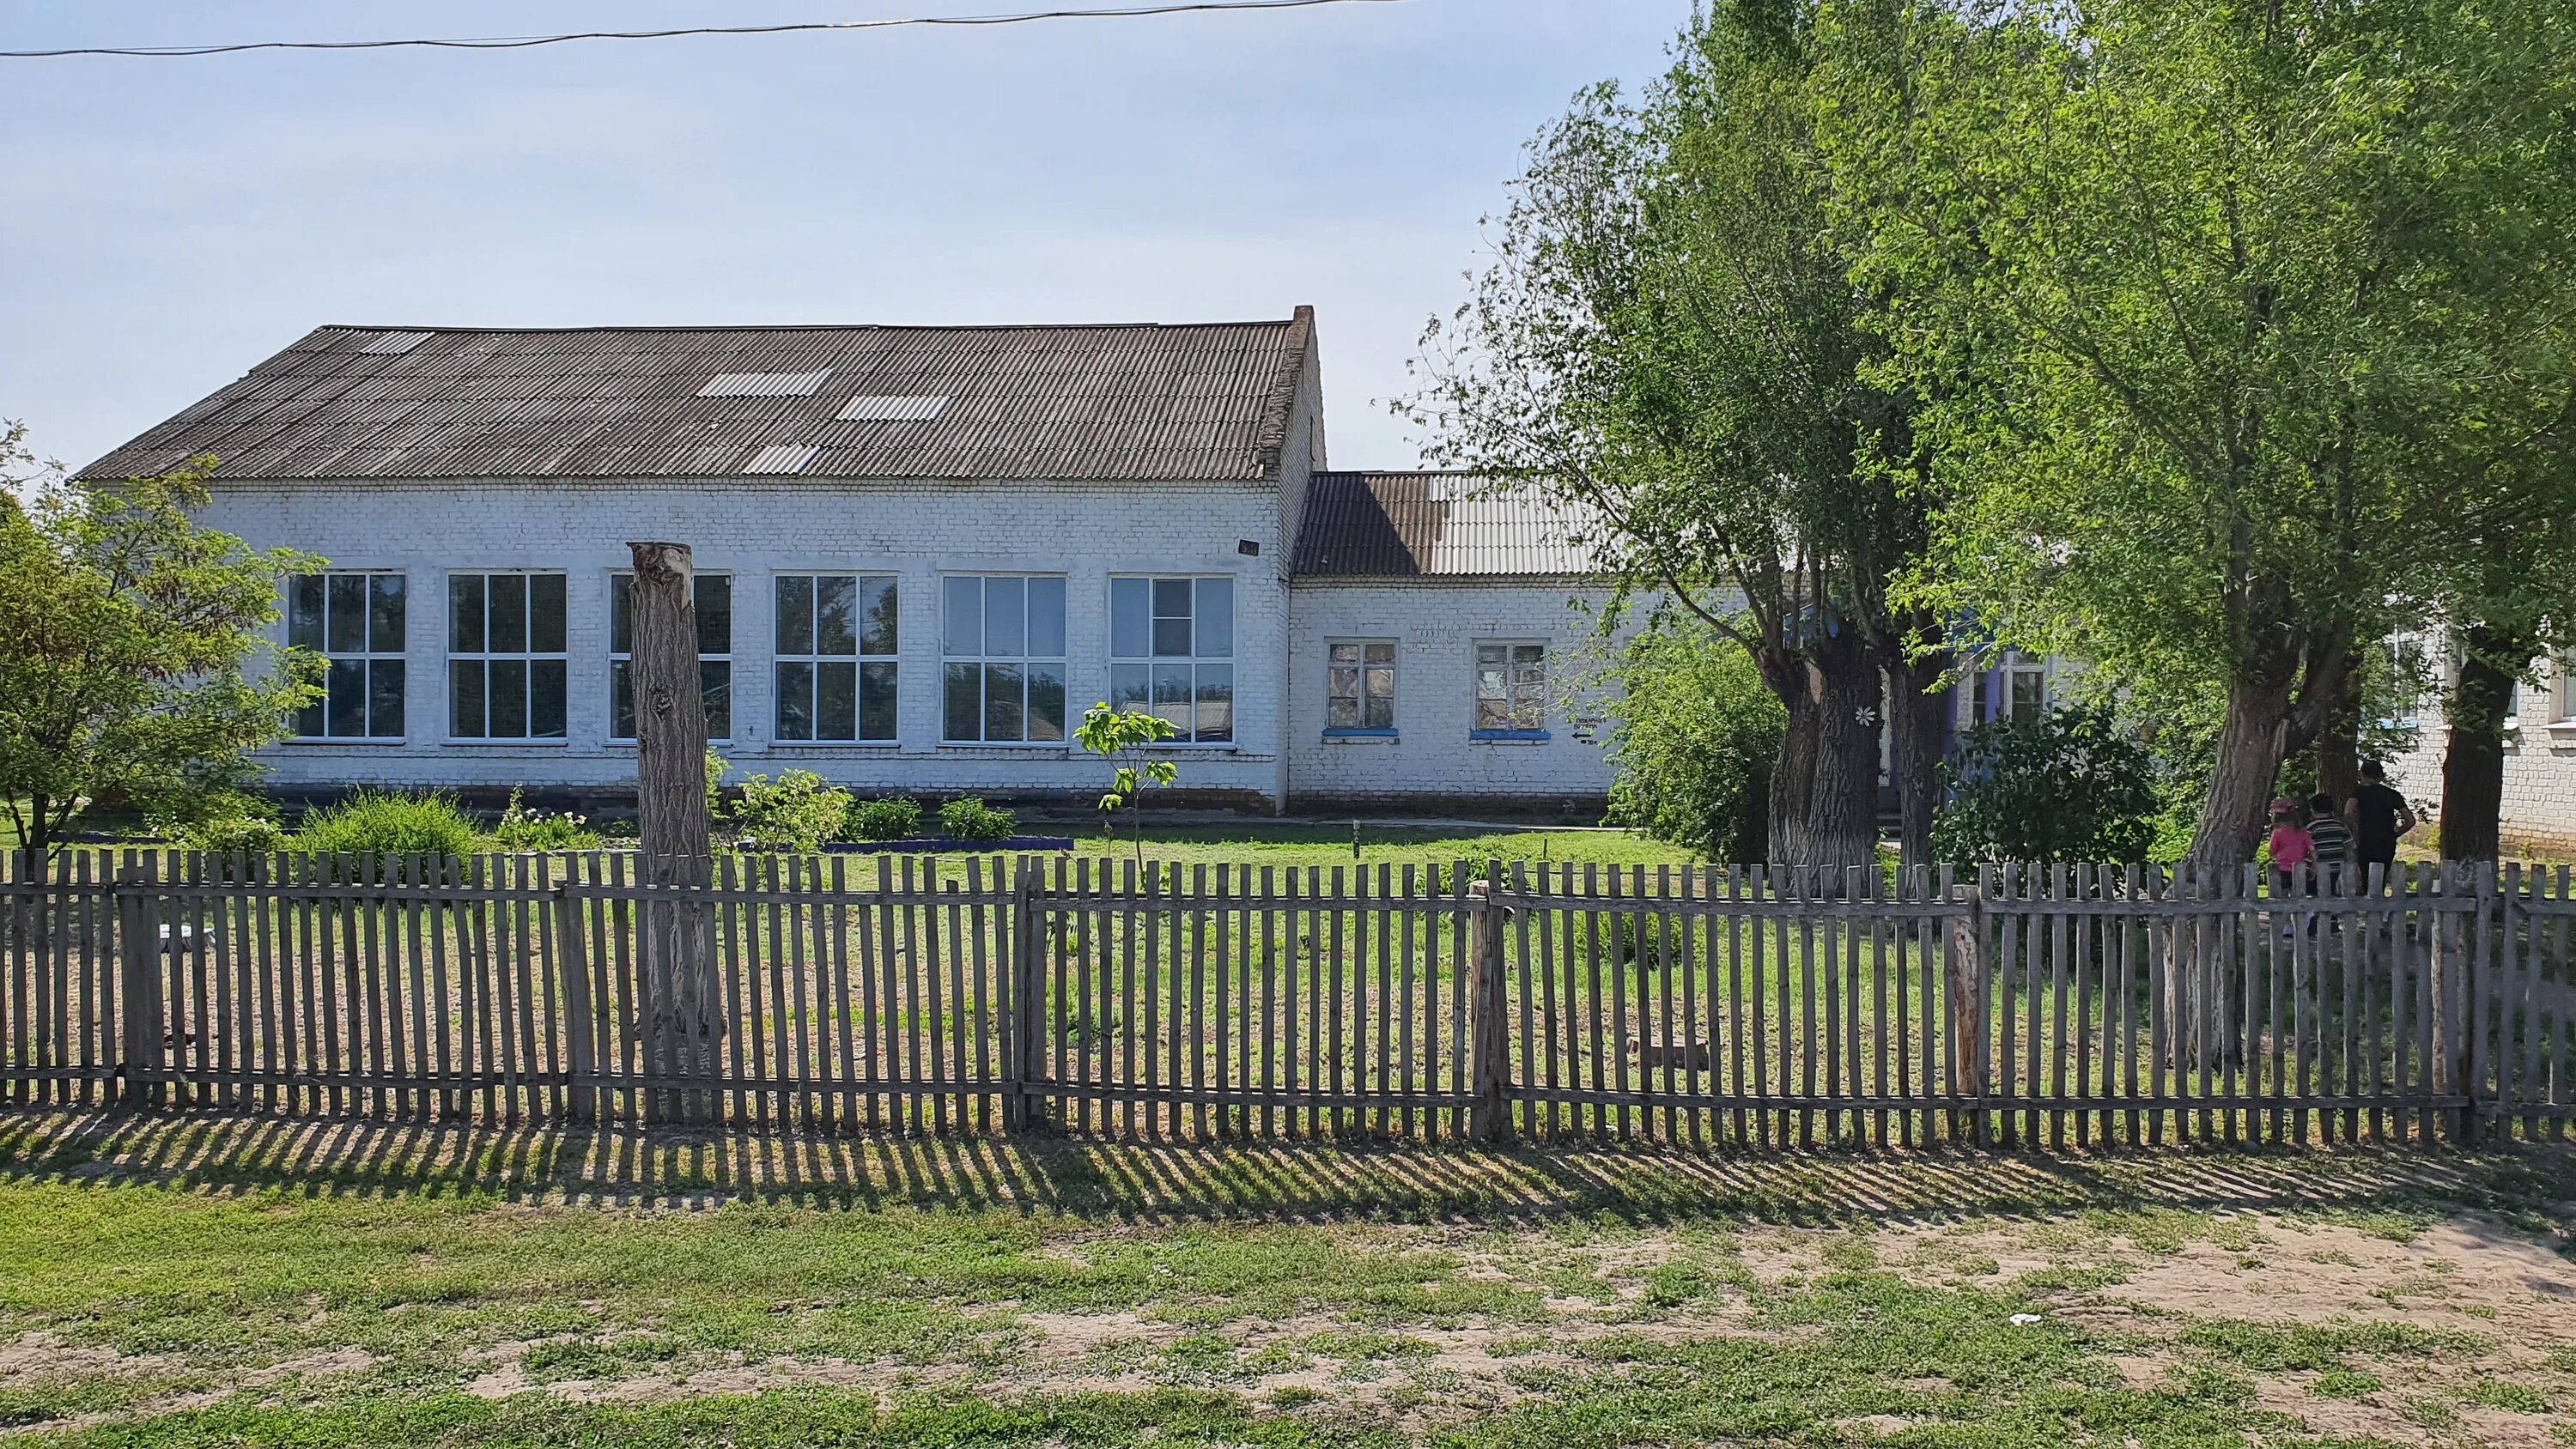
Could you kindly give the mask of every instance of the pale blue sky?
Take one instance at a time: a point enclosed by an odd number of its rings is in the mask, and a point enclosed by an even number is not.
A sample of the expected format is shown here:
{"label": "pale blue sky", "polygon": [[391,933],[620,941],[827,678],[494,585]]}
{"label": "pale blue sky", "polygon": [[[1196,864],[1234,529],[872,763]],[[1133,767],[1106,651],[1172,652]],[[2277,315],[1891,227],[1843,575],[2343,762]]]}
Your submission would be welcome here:
{"label": "pale blue sky", "polygon": [[[150,60],[0,61],[0,415],[25,419],[39,451],[78,464],[205,394],[318,323],[577,324],[1231,320],[1318,306],[1334,462],[1343,466],[1408,466],[1415,441],[1387,412],[1426,317],[1456,305],[1525,140],[1591,81],[1652,74],[1688,0],[1410,0],[1307,11],[959,30],[588,44],[498,55],[413,51]],[[987,12],[1026,7],[1009,0],[0,0],[0,47],[490,33]]]}

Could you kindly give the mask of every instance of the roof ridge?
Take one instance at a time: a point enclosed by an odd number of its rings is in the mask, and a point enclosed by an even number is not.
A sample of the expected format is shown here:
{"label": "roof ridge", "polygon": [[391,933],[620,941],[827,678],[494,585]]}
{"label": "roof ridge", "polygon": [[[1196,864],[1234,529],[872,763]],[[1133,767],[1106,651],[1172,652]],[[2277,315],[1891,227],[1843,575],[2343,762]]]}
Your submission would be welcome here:
{"label": "roof ridge", "polygon": [[669,324],[597,324],[550,326],[490,326],[407,323],[322,323],[313,325],[312,332],[394,331],[457,334],[551,335],[574,333],[680,333],[850,331],[940,331],[1192,330],[1214,328],[1295,327],[1298,319],[1291,317],[1178,322],[1124,321],[1003,323],[879,323],[857,322]]}

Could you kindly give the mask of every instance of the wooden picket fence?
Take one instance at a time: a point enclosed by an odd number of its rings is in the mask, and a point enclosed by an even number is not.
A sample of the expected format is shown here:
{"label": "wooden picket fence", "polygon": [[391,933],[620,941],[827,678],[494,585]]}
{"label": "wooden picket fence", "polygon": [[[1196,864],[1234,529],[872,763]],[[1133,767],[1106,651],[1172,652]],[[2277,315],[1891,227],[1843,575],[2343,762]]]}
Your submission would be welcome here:
{"label": "wooden picket fence", "polygon": [[1592,1138],[1751,1146],[2106,1145],[2564,1138],[2576,1109],[2576,908],[2567,871],[2402,869],[2390,880],[2193,880],[2142,867],[1995,866],[1978,873],[1486,866],[1284,868],[1020,858],[724,858],[707,888],[648,887],[632,855],[366,859],[122,852],[0,868],[0,1092],[15,1107],[100,1104],[405,1118],[723,1123],[804,1130],[1065,1130],[1174,1137],[1344,1135],[1493,1140]]}

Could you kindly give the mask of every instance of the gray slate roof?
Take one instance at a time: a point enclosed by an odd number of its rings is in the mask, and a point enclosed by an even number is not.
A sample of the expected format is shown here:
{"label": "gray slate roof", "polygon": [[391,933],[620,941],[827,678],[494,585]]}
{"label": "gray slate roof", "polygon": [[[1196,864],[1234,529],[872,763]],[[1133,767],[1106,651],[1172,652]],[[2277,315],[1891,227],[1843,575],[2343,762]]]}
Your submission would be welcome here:
{"label": "gray slate roof", "polygon": [[1299,576],[1394,578],[1579,575],[1595,570],[1573,536],[1582,521],[1581,511],[1529,485],[1501,485],[1468,475],[1412,472],[1316,473],[1306,498],[1291,569]]}
{"label": "gray slate roof", "polygon": [[201,453],[217,457],[220,479],[638,478],[740,476],[749,472],[823,478],[1180,481],[1255,481],[1275,471],[1313,328],[1310,308],[1285,321],[1198,325],[618,328],[553,330],[321,327],[230,385],[81,470],[85,478],[162,473]]}

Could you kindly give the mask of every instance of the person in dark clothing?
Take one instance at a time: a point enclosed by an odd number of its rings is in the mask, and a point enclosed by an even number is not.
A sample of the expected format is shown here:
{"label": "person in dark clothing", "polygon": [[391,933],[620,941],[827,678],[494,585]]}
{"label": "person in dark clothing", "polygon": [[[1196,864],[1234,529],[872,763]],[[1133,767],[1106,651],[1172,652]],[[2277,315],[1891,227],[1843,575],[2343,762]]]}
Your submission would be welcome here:
{"label": "person in dark clothing", "polygon": [[2361,782],[2346,809],[2345,818],[2353,833],[2352,864],[2366,874],[2374,865],[2386,872],[2394,863],[2397,841],[2419,822],[2403,796],[2385,782],[2383,767],[2377,761],[2365,761],[2360,767]]}

